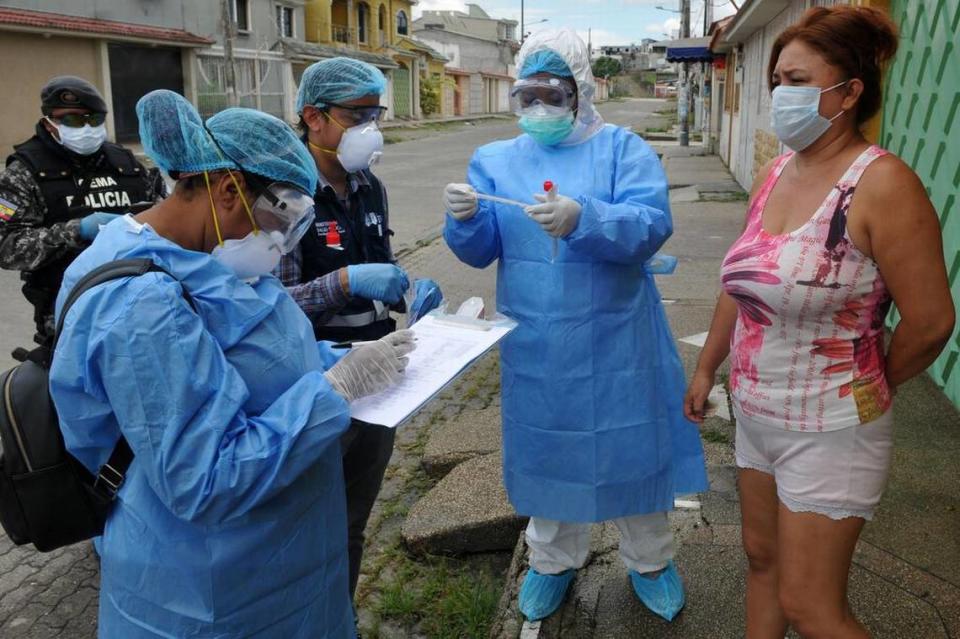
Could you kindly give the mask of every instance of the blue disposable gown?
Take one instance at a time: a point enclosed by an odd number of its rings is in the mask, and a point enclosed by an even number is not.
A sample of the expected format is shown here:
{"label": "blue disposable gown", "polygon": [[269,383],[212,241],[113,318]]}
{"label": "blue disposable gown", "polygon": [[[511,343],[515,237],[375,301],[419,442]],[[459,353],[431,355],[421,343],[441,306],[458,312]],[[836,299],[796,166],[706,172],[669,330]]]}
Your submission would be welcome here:
{"label": "blue disposable gown", "polygon": [[637,135],[609,124],[587,141],[577,145],[543,148],[526,135],[478,148],[469,166],[468,179],[476,191],[533,203],[532,193],[542,193],[544,180],[554,181],[560,193],[575,199],[583,206],[577,229],[559,243],[558,258],[551,264],[553,240],[519,208],[481,200],[477,215],[463,223],[448,216],[444,237],[459,259],[480,269],[498,260],[497,301],[499,310],[520,324],[501,346],[504,480],[513,505],[520,514],[570,522],[591,522],[672,509],[674,494],[701,491],[707,487],[702,448],[696,427],[682,416],[685,378],[654,280],[643,267],[672,233],[665,175],[655,154]]}
{"label": "blue disposable gown", "polygon": [[339,438],[349,425],[348,405],[323,379],[321,355],[308,320],[274,277],[264,278],[251,287],[206,254],[183,249],[125,217],[108,225],[67,271],[56,312],[81,276],[110,259],[150,258],[181,280],[198,306],[198,316],[183,299],[179,282],[157,273],[106,283],[84,294],[68,313],[51,372],[51,389],[68,449],[92,472],[105,462],[122,431],[135,455],[105,529],[102,546],[99,636],[107,639],[280,637],[284,639],[353,638],[355,632],[348,590],[345,502]]}

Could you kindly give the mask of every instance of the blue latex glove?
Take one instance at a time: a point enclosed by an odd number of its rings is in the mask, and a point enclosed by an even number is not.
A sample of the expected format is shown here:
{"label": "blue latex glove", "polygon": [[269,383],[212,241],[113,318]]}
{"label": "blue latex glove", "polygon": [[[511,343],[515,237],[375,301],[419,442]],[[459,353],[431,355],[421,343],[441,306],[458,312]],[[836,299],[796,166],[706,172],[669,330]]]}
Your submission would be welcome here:
{"label": "blue latex glove", "polygon": [[352,296],[394,304],[400,301],[404,293],[409,287],[408,276],[404,270],[392,264],[361,264],[347,266],[349,289]]}
{"label": "blue latex glove", "polygon": [[674,273],[678,263],[678,259],[674,256],[657,253],[644,264],[644,268],[648,273],[653,274],[666,275]]}
{"label": "blue latex glove", "polygon": [[414,300],[407,310],[408,314],[408,325],[412,324],[431,311],[437,308],[443,301],[443,295],[439,286],[435,281],[428,279],[419,279],[414,282],[414,286],[416,295]]}
{"label": "blue latex glove", "polygon": [[107,224],[120,215],[102,212],[96,212],[86,216],[80,220],[79,234],[82,239],[88,242],[92,242],[99,232],[99,226]]}

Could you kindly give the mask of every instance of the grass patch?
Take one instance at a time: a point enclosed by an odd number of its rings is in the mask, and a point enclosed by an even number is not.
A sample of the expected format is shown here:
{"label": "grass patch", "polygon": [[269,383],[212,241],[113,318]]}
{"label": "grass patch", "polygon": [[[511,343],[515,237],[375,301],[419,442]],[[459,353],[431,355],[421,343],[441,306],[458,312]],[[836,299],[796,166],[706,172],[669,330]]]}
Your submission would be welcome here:
{"label": "grass patch", "polygon": [[731,442],[730,437],[724,432],[714,429],[706,429],[702,431],[702,439],[707,442],[722,444],[730,444]]}
{"label": "grass patch", "polygon": [[741,191],[729,192],[704,192],[700,194],[703,201],[716,202],[744,202],[749,200],[749,192]]}
{"label": "grass patch", "polygon": [[414,628],[429,639],[480,639],[488,636],[500,595],[501,585],[494,575],[478,570],[476,566],[461,566],[454,560],[441,557],[428,557],[419,563],[405,556],[383,582],[375,609],[383,619],[397,622],[409,628]]}
{"label": "grass patch", "polygon": [[668,129],[665,127],[647,127],[644,131],[644,133],[667,133]]}

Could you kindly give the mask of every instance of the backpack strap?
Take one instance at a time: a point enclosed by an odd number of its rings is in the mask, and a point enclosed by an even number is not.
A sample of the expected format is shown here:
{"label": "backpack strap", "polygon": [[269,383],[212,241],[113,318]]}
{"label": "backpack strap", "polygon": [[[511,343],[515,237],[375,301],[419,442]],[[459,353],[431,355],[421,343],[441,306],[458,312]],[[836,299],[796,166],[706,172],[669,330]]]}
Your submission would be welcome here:
{"label": "backpack strap", "polygon": [[[103,283],[128,277],[138,277],[150,272],[157,272],[165,274],[175,280],[180,281],[166,270],[147,258],[134,258],[108,262],[89,272],[77,282],[65,301],[60,313],[50,353],[51,360],[62,331],[66,315],[74,303],[87,291]],[[125,479],[125,475],[133,459],[134,455],[125,438],[121,435],[108,460],[99,470],[93,484],[93,488],[111,502],[116,496]],[[187,290],[183,288],[182,295],[194,312],[198,312],[195,303]]]}

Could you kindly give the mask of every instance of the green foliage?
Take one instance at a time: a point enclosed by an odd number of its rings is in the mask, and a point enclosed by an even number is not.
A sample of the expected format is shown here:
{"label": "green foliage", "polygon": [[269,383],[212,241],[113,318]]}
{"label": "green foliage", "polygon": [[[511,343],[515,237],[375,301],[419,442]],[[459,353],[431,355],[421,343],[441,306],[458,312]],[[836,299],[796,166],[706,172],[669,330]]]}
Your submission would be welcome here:
{"label": "green foliage", "polygon": [[420,107],[423,115],[427,116],[441,112],[441,102],[443,98],[443,80],[438,76],[435,75],[430,77],[421,77],[420,86]]}
{"label": "green foliage", "polygon": [[384,575],[376,606],[377,612],[385,618],[400,622],[406,626],[415,626],[430,639],[486,639],[498,602],[501,588],[493,576],[486,572],[459,565],[454,561],[446,558],[427,556],[423,562],[416,562],[408,557],[401,559],[389,575]]}
{"label": "green foliage", "polygon": [[711,429],[706,429],[702,431],[702,436],[703,440],[712,443],[727,444],[731,443],[730,437],[725,433],[719,430]]}
{"label": "green foliage", "polygon": [[620,74],[622,67],[621,62],[608,56],[604,56],[597,59],[593,64],[593,73],[595,77],[611,77]]}

